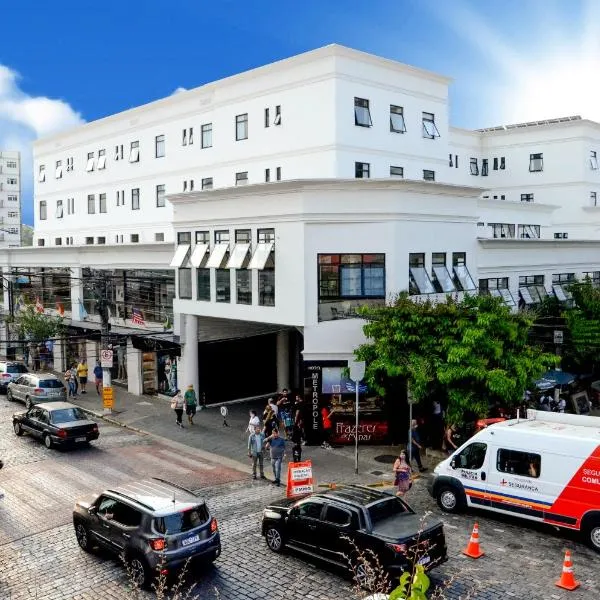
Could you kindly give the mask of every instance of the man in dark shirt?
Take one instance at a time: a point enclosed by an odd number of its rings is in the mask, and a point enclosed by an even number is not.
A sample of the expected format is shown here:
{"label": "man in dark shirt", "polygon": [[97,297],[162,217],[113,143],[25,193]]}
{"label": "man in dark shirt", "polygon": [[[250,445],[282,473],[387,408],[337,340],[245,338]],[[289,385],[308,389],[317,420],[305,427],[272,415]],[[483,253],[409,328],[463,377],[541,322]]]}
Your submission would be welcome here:
{"label": "man in dark shirt", "polygon": [[282,463],[285,451],[285,440],[279,436],[279,431],[276,427],[270,436],[264,440],[270,449],[270,453],[275,485],[280,486],[280,482]]}
{"label": "man in dark shirt", "polygon": [[423,472],[427,470],[427,468],[423,467],[420,454],[420,450],[423,448],[418,431],[418,425],[416,420],[412,420],[411,425],[411,451],[412,459],[414,459],[420,471]]}

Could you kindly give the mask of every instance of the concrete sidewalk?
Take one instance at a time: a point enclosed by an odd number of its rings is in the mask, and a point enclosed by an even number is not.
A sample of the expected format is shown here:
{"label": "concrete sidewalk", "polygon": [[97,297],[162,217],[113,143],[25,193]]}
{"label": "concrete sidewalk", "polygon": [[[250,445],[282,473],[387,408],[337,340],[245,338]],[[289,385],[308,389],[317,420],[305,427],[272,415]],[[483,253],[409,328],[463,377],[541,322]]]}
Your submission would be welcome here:
{"label": "concrete sidewalk", "polygon": [[[136,431],[157,436],[223,457],[226,465],[241,469],[245,463],[250,476],[250,462],[247,458],[247,437],[248,411],[255,407],[260,415],[264,407],[261,403],[251,402],[228,405],[227,426],[224,426],[219,404],[197,412],[194,426],[188,426],[184,416],[185,429],[180,429],[175,422],[175,415],[168,400],[160,397],[136,396],[119,387],[114,387],[115,401],[112,413],[105,415],[103,411],[102,400],[91,385],[88,393],[73,399],[74,403],[91,412],[96,416],[118,425],[130,428]],[[354,447],[341,447],[328,450],[312,446],[304,446],[302,458],[312,460],[317,483],[344,482],[358,482],[366,484],[391,484],[393,480],[391,460],[399,451],[401,447],[375,446],[360,446],[359,451],[359,475],[354,472]],[[439,458],[429,457],[424,460],[426,466],[433,467]],[[286,459],[291,458],[291,444],[287,445]],[[267,475],[271,467],[267,461],[265,467]]]}

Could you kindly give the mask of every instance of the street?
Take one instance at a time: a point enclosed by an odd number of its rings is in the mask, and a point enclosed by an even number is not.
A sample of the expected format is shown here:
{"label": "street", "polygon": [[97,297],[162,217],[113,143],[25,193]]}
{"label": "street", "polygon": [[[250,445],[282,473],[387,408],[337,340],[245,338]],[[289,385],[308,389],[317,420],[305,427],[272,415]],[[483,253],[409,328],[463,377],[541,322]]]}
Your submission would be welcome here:
{"label": "street", "polygon": [[[163,477],[202,491],[221,526],[223,553],[213,568],[198,574],[196,592],[201,599],[254,600],[273,598],[327,600],[352,597],[351,583],[341,574],[292,554],[276,555],[268,550],[260,534],[260,518],[265,505],[285,492],[263,482],[253,482],[229,460],[203,453],[166,439],[162,440],[100,422],[101,436],[91,447],[65,452],[48,449],[29,437],[18,438],[12,433],[10,415],[22,406],[8,403],[3,396],[0,400],[0,455],[5,462],[0,481],[6,497],[0,501],[0,599],[69,599],[124,598],[127,587],[126,575],[118,560],[84,553],[78,548],[70,519],[74,499],[118,482],[151,476]],[[565,534],[514,520],[473,514],[454,516],[442,515],[427,494],[424,477],[416,481],[408,499],[416,510],[444,518],[450,558],[447,563],[433,574],[435,582],[453,578],[446,597],[456,600],[472,590],[472,597],[483,600],[527,597],[532,600],[561,599],[568,594],[553,585],[560,575],[565,547],[573,551],[575,573],[582,587],[571,595],[575,598],[591,598],[600,596],[600,583],[597,573],[598,555]],[[481,542],[486,555],[475,562],[460,555],[475,520],[479,521]]]}

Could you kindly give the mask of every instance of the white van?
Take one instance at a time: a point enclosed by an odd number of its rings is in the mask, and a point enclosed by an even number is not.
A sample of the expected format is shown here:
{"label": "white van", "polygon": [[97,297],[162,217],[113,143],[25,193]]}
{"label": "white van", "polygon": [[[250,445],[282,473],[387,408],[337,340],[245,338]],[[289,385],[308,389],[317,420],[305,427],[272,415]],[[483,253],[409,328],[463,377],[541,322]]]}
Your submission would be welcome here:
{"label": "white van", "polygon": [[581,531],[587,543],[600,553],[600,418],[596,417],[528,410],[526,419],[515,419],[494,424],[480,431],[434,469],[434,476],[429,485],[429,492],[437,501],[441,509],[447,512],[457,512],[467,507],[475,507],[543,522],[558,527]]}

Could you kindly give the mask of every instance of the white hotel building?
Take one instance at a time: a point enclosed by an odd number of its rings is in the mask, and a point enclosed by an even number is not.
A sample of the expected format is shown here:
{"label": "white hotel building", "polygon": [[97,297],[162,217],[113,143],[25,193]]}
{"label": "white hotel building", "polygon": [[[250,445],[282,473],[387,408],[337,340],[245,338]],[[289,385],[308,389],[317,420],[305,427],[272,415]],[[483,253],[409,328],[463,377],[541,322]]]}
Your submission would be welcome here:
{"label": "white hotel building", "polygon": [[0,247],[19,247],[21,242],[21,190],[20,153],[16,151],[0,151]]}
{"label": "white hotel building", "polygon": [[97,318],[85,303],[87,268],[108,270],[147,286],[143,275],[149,271],[162,283],[134,296],[127,308],[127,284],[115,283],[113,329],[128,339],[129,390],[142,392],[144,346],[130,340],[149,333],[130,319],[136,300],[146,312],[146,327],[164,340],[162,312],[173,314],[174,331],[169,343],[181,344],[180,385],[192,382],[212,401],[265,393],[284,386],[300,389],[316,368],[344,364],[363,340],[361,320],[354,318],[361,303],[383,302],[404,289],[417,296],[443,297],[446,292],[484,291],[500,295],[512,306],[536,304],[545,293],[566,300],[560,284],[587,274],[600,283],[599,124],[576,117],[469,131],[449,126],[448,78],[334,44],[159,100],[36,142],[34,149],[35,189],[35,235],[33,248],[0,252],[0,263],[7,274],[29,269],[71,268],[70,313],[73,327],[97,329]]}

